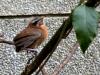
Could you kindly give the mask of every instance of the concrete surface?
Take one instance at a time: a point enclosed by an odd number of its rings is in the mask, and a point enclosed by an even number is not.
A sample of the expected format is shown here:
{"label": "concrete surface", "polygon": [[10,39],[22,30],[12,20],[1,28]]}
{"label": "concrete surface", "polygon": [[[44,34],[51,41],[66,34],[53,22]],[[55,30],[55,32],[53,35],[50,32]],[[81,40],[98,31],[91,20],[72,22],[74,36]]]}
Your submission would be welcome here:
{"label": "concrete surface", "polygon": [[[0,15],[7,15],[24,14],[29,14],[46,13],[63,13],[67,12],[71,9],[75,7],[75,5],[77,5],[78,0],[0,0]],[[68,64],[67,64],[59,75],[100,75],[100,33],[100,28],[97,36],[91,45],[88,49],[85,55],[83,55],[80,49],[79,47],[76,52]],[[0,44],[0,75],[20,75],[20,74],[24,68],[28,58],[26,52],[18,53],[15,52],[14,46],[13,46],[6,44]],[[46,67],[48,71],[49,75],[53,75],[50,73],[52,73],[56,65],[60,63],[66,54],[69,56],[70,55],[70,51],[69,46],[72,47],[72,46],[76,41],[76,39],[75,34],[74,29],[67,38],[61,41],[59,45],[54,53],[48,62],[46,66]],[[23,18],[21,19],[0,19],[0,28],[5,35],[4,34],[4,38],[8,40],[12,40],[15,35],[27,26],[27,25],[31,19],[32,18]],[[62,23],[64,17],[46,17],[45,19],[45,23],[47,24],[49,31],[49,37],[39,48],[40,51],[43,47],[48,41],[56,31]]]}

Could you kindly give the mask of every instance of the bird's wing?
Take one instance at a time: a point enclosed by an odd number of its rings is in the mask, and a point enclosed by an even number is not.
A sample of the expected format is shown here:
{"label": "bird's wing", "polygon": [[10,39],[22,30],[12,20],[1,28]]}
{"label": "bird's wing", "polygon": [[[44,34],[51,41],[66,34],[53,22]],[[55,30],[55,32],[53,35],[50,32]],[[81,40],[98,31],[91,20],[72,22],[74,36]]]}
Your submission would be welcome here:
{"label": "bird's wing", "polygon": [[14,42],[17,50],[18,49],[20,49],[18,50],[23,49],[29,46],[34,43],[35,43],[35,41],[39,39],[41,36],[41,32],[37,31],[36,32],[30,35],[28,35],[24,37],[23,36],[19,38],[15,39],[14,38]]}
{"label": "bird's wing", "polygon": [[33,35],[39,34],[39,30],[38,30],[34,28],[27,28],[25,29],[18,34],[14,37],[13,41],[16,41],[22,38]]}

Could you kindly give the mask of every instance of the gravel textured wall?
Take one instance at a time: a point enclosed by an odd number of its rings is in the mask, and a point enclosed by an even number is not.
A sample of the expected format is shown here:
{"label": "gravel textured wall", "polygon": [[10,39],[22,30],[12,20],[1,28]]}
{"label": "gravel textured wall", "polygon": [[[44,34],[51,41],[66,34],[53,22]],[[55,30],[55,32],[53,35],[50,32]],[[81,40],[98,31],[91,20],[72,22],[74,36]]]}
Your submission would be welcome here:
{"label": "gravel textured wall", "polygon": [[[0,15],[7,15],[22,14],[47,13],[63,13],[67,12],[71,9],[76,5],[77,5],[78,0],[0,0]],[[80,49],[79,47],[76,52],[68,64],[67,64],[59,75],[100,75],[100,33],[100,28],[97,36],[94,41],[88,49],[85,55],[83,55]],[[25,66],[26,63],[28,58],[26,52],[18,53],[15,52],[14,46],[13,46],[6,44],[0,44],[0,75],[20,75],[20,74]],[[74,29],[67,38],[61,41],[59,45],[54,53],[48,62],[46,66],[46,67],[48,71],[49,75],[53,75],[50,73],[52,73],[56,65],[58,65],[62,60],[66,54],[69,55],[70,53],[69,45],[70,47],[76,42],[76,38],[75,36]],[[20,19],[0,19],[0,27],[5,35],[4,34],[4,38],[8,40],[12,40],[15,35],[23,29],[24,29],[25,25],[26,27],[27,25],[31,19],[31,18],[25,18]],[[45,20],[44,20],[48,27],[49,31],[49,37],[39,48],[40,51],[43,47],[48,41],[56,31],[62,23],[64,17],[46,17]]]}

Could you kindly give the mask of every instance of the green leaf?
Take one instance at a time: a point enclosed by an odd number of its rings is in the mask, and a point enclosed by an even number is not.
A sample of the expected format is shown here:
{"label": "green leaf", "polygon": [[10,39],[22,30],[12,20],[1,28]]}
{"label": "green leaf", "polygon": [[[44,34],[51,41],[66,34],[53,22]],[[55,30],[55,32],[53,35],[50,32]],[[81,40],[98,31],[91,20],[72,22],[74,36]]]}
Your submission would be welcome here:
{"label": "green leaf", "polygon": [[94,37],[96,37],[97,32],[98,18],[98,14],[95,10],[94,8],[85,6],[86,5],[82,5],[78,7],[73,11],[72,16],[73,23],[72,23],[75,30],[77,39],[84,54],[86,50],[92,41],[93,41]]}
{"label": "green leaf", "polygon": [[100,19],[100,12],[98,12],[99,17]]}

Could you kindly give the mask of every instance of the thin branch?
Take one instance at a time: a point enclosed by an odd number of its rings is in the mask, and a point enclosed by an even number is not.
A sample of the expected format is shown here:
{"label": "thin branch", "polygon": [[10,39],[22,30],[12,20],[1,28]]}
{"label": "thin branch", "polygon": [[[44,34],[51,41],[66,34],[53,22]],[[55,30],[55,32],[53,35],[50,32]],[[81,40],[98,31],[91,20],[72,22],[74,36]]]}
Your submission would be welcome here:
{"label": "thin branch", "polygon": [[65,55],[66,56],[60,65],[57,66],[52,75],[58,75],[59,73],[62,69],[63,67],[64,69],[64,67],[71,59],[73,55],[74,53],[75,55],[75,52],[79,45],[78,46],[78,42],[77,41],[71,49],[70,48],[71,52],[69,56]]}
{"label": "thin branch", "polygon": [[22,15],[2,15],[4,16],[0,15],[0,19],[8,19],[21,18],[27,18],[35,16],[39,16],[52,17],[62,17],[69,16],[70,15],[70,11],[69,13],[54,13],[56,14],[52,13],[42,14],[34,14]]}
{"label": "thin branch", "polygon": [[12,41],[8,41],[4,39],[0,39],[0,43],[5,43],[10,45],[14,45],[14,42]]}
{"label": "thin branch", "polygon": [[[51,14],[48,13],[46,14],[37,14],[25,15],[0,15],[0,19],[10,19],[23,18],[27,18],[35,16],[33,17],[38,16],[53,17],[66,17],[70,15],[70,13],[54,13],[56,14],[50,13]],[[99,3],[100,5],[100,2],[96,5],[97,7],[98,5]],[[99,11],[98,13],[100,13]]]}

